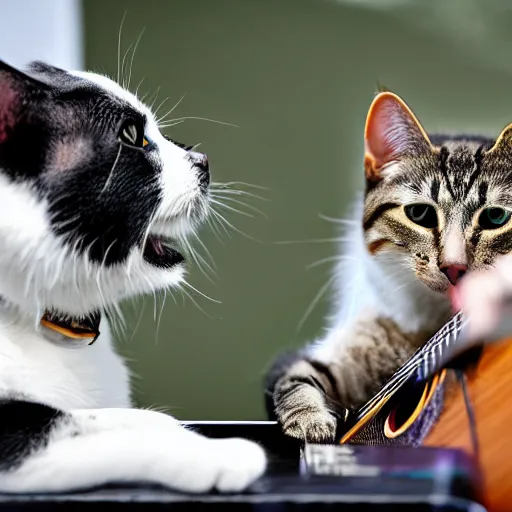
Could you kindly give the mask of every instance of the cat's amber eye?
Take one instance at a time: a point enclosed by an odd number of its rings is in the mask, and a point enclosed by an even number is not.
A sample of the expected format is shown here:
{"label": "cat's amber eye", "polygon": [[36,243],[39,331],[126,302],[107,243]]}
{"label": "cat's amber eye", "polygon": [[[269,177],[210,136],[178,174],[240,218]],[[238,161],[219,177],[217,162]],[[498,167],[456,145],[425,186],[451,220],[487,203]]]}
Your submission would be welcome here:
{"label": "cat's amber eye", "polygon": [[482,229],[495,229],[499,228],[508,223],[512,216],[511,212],[500,207],[491,207],[483,210],[479,217],[479,224]]}
{"label": "cat's amber eye", "polygon": [[407,217],[413,222],[423,227],[428,228],[434,228],[438,226],[438,220],[436,211],[434,207],[429,204],[418,203],[416,204],[407,205],[404,210]]}
{"label": "cat's amber eye", "polygon": [[119,137],[120,141],[129,146],[137,148],[146,148],[150,143],[148,139],[144,135],[144,128],[141,124],[134,121],[125,121],[122,125],[119,132]]}

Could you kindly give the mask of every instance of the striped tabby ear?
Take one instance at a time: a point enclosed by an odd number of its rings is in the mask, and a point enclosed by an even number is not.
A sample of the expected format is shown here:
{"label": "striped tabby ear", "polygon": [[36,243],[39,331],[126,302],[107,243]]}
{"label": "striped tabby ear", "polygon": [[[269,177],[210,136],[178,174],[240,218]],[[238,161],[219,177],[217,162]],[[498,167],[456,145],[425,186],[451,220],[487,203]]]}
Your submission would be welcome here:
{"label": "striped tabby ear", "polygon": [[400,160],[404,157],[423,153],[432,149],[428,136],[417,119],[401,98],[390,92],[383,92],[376,96],[368,112],[365,130],[365,172],[367,180],[376,182],[382,178],[381,172],[388,166]]}
{"label": "striped tabby ear", "polygon": [[512,151],[512,124],[510,124],[504,128],[498,137],[495,143],[489,152],[498,150],[499,149],[507,149],[508,151]]}

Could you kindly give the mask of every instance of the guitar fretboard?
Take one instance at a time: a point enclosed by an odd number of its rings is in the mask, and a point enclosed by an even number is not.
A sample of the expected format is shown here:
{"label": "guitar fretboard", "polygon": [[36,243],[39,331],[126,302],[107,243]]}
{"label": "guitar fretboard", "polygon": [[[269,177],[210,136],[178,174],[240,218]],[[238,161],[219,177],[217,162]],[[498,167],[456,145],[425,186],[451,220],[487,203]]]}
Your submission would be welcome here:
{"label": "guitar fretboard", "polygon": [[365,416],[372,410],[377,403],[381,401],[387,396],[394,393],[403,383],[416,374],[417,380],[425,380],[436,371],[440,369],[447,358],[447,354],[451,353],[456,345],[458,336],[462,328],[465,324],[466,320],[461,311],[453,317],[425,344],[417,350],[409,360],[397,370],[390,379],[371,400],[364,405],[357,413],[358,418]]}
{"label": "guitar fretboard", "polygon": [[422,380],[426,379],[441,368],[447,361],[447,357],[452,353],[457,345],[459,335],[466,322],[461,311],[454,316],[416,353],[418,357],[416,371],[418,379]]}

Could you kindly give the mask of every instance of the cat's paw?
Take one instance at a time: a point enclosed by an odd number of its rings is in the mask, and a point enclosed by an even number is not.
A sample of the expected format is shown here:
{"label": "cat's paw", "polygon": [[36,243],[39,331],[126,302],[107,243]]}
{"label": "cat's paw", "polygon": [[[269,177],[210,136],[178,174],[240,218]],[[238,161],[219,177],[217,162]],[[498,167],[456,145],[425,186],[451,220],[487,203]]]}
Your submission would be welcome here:
{"label": "cat's paw", "polygon": [[309,443],[333,443],[335,440],[337,425],[337,420],[328,410],[323,411],[301,411],[291,415],[282,423],[282,427],[285,434]]}
{"label": "cat's paw", "polygon": [[212,440],[219,455],[218,464],[218,474],[216,479],[215,488],[221,492],[239,492],[243,490],[261,476],[265,471],[267,464],[267,458],[263,449],[257,444],[243,439],[231,438],[227,439]]}
{"label": "cat's paw", "polygon": [[485,339],[497,328],[500,321],[504,316],[512,314],[512,255],[507,255],[498,258],[492,268],[471,272],[463,278],[458,286],[452,293],[452,301],[455,310],[462,309],[470,320],[467,334],[470,339]]}
{"label": "cat's paw", "polygon": [[154,479],[165,486],[181,492],[194,493],[207,493],[215,490],[229,493],[242,491],[266,472],[267,458],[265,452],[258,444],[248,440],[239,438],[214,439],[206,438],[198,434],[180,429],[180,433],[173,440],[173,445],[166,454],[162,452],[160,456],[153,460],[152,475],[148,475],[150,480]]}

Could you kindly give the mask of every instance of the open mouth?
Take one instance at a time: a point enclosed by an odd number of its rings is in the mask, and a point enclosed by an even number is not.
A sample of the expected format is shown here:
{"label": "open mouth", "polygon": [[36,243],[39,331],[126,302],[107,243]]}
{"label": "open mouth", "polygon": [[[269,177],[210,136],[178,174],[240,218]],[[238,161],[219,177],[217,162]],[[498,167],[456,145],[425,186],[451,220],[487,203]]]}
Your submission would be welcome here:
{"label": "open mouth", "polygon": [[184,256],[177,250],[173,247],[171,247],[171,241],[158,235],[150,234],[147,239],[143,252],[144,259],[150,264],[160,268],[170,268],[184,261]]}

